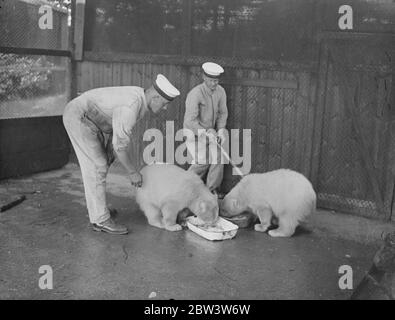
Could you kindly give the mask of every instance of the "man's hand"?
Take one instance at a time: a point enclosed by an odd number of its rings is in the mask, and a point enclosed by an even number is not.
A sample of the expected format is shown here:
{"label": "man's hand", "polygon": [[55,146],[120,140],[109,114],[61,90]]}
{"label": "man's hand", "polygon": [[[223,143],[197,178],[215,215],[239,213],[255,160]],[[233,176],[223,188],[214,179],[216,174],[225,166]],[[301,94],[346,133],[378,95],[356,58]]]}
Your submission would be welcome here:
{"label": "man's hand", "polygon": [[217,141],[217,134],[215,130],[211,128],[206,131],[206,134],[209,140],[209,142],[214,143]]}
{"label": "man's hand", "polygon": [[217,141],[220,145],[221,144],[227,139],[227,134],[226,129],[223,128],[218,130]]}
{"label": "man's hand", "polygon": [[142,176],[139,172],[135,172],[129,175],[129,176],[132,186],[139,188],[142,186]]}

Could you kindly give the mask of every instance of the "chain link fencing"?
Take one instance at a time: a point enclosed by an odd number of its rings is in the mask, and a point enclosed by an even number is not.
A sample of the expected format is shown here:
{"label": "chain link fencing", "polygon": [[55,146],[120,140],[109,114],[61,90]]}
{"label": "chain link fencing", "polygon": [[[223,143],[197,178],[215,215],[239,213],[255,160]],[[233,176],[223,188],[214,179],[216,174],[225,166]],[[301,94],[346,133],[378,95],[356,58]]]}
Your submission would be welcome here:
{"label": "chain link fencing", "polygon": [[[69,15],[67,10],[55,6],[49,2],[35,0],[23,1],[4,0],[1,3],[0,16],[0,119],[25,118],[58,115],[62,114],[65,105],[70,97],[70,61],[68,57],[46,55],[46,51],[55,50],[64,51],[67,56],[69,34],[68,19]],[[33,50],[41,51],[37,54],[28,54]],[[43,29],[44,25],[48,27]]]}
{"label": "chain link fencing", "polygon": [[19,48],[51,49],[54,50],[68,50],[68,21],[69,15],[67,9],[61,8],[53,5],[55,1],[49,2],[37,0],[2,0],[0,11],[0,47]]}
{"label": "chain link fencing", "polygon": [[70,76],[69,59],[65,57],[58,57],[12,54],[4,54],[0,53],[0,119],[25,118],[45,116],[61,115],[66,104],[70,96]]}

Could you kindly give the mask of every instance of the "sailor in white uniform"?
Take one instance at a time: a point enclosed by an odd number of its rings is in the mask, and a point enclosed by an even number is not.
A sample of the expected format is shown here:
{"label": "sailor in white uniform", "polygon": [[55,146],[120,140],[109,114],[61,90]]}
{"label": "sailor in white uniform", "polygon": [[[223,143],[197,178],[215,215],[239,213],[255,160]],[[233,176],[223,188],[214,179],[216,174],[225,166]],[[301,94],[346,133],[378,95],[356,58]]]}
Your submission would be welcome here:
{"label": "sailor in white uniform", "polygon": [[102,231],[114,234],[125,234],[129,232],[126,227],[116,223],[111,217],[106,201],[105,189],[107,172],[114,159],[113,151],[127,171],[128,176],[133,186],[140,187],[142,183],[142,177],[134,165],[128,152],[133,127],[147,112],[156,114],[163,109],[176,97],[180,95],[179,90],[172,85],[165,76],[159,74],[149,89],[133,86],[107,87],[93,89],[85,92],[68,103],[63,114],[64,125],[72,143],[81,168],[87,206],[90,221],[95,231]]}

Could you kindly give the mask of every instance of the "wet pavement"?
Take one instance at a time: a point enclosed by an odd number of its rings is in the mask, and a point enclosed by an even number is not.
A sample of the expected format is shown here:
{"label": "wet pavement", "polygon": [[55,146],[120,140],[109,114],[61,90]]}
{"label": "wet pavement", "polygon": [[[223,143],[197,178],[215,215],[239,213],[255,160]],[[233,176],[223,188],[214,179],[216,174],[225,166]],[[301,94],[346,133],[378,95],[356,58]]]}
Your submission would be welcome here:
{"label": "wet pavement", "polygon": [[[171,232],[149,226],[143,214],[137,207],[133,198],[133,191],[121,168],[116,166],[110,170],[107,188],[110,207],[117,209],[116,220],[126,225],[130,230],[129,235],[119,236],[91,231],[88,220],[79,168],[73,163],[62,169],[27,177],[0,182],[0,192],[11,194],[25,194],[27,199],[13,208],[0,213],[0,299],[150,299],[237,299],[348,299],[352,290],[340,290],[339,285],[339,266],[350,265],[353,270],[354,288],[371,266],[372,259],[379,246],[379,235],[384,229],[393,230],[393,225],[321,210],[302,225],[293,238],[281,239],[247,229],[240,229],[235,239],[218,242],[210,242],[187,230]],[[39,269],[43,265],[51,265],[53,272],[53,290],[43,290],[38,287]]]}

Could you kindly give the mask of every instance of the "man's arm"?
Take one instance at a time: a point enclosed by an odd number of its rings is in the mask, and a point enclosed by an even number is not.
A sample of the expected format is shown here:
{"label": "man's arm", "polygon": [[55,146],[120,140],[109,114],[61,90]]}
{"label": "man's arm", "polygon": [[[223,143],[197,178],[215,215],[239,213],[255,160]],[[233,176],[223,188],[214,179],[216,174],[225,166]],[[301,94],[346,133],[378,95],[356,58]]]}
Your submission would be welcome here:
{"label": "man's arm", "polygon": [[198,135],[198,130],[200,129],[205,130],[205,128],[199,124],[199,103],[198,92],[194,90],[188,93],[186,100],[186,108],[184,118],[184,127],[193,131],[195,135]]}
{"label": "man's arm", "polygon": [[128,150],[131,139],[132,130],[137,121],[138,113],[139,109],[136,101],[132,106],[118,107],[113,110],[113,144],[114,150],[118,158],[121,163],[126,169],[129,176],[133,183],[139,180],[141,181],[141,177],[131,159]]}

